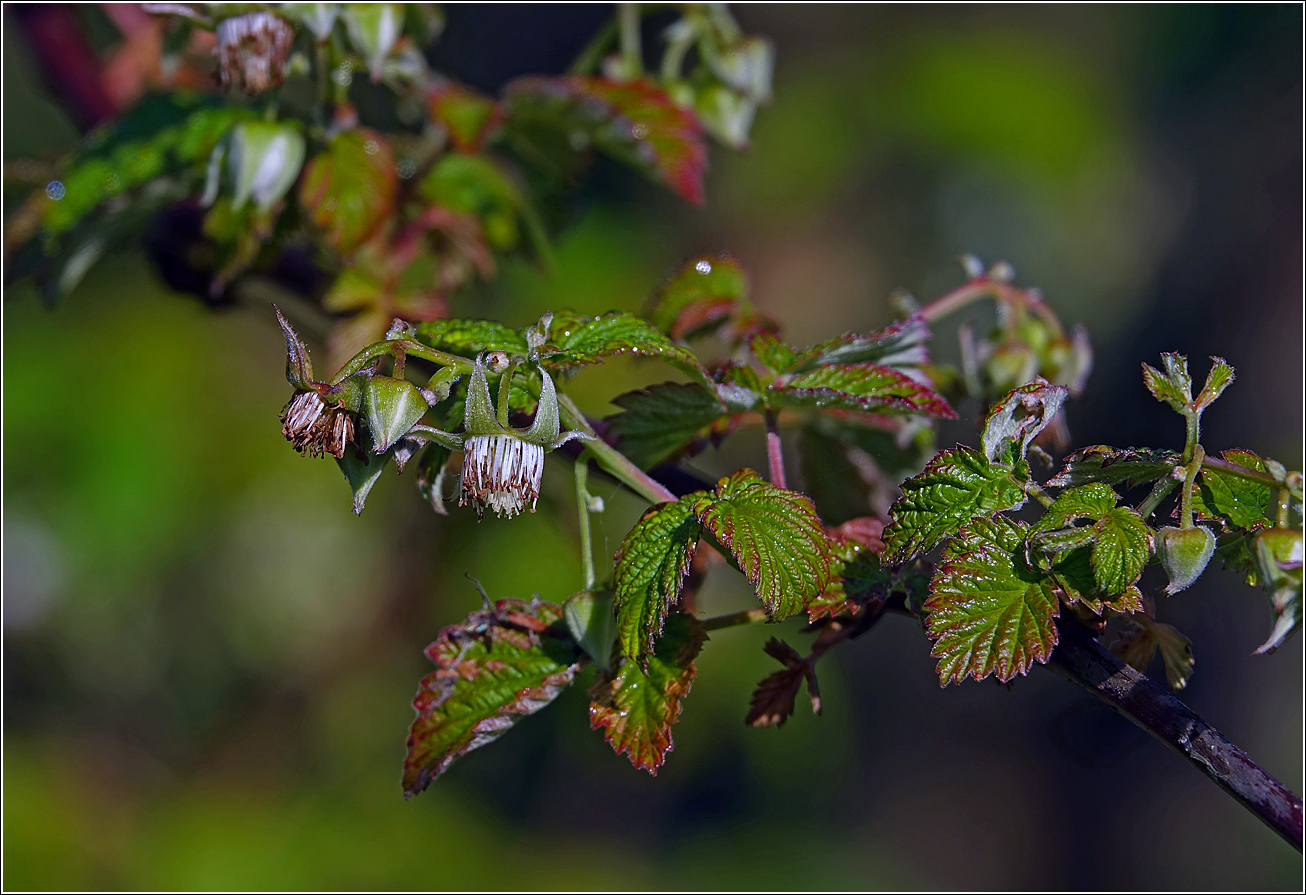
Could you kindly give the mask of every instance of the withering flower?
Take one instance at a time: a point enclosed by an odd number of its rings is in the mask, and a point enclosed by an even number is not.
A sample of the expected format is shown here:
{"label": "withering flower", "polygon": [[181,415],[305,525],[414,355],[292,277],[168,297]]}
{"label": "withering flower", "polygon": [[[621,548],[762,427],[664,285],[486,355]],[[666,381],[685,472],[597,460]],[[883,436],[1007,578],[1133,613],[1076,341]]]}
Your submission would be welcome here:
{"label": "withering flower", "polygon": [[214,52],[217,58],[219,76],[223,89],[238,86],[252,96],[282,83],[284,66],[293,42],[293,31],[288,23],[277,16],[267,12],[253,12],[248,14],[225,19],[216,25],[217,43]]}
{"label": "withering flower", "polygon": [[317,457],[329,454],[339,459],[343,457],[346,448],[353,439],[355,429],[354,416],[344,408],[327,403],[317,391],[304,391],[293,396],[281,413],[282,434],[301,455]]}

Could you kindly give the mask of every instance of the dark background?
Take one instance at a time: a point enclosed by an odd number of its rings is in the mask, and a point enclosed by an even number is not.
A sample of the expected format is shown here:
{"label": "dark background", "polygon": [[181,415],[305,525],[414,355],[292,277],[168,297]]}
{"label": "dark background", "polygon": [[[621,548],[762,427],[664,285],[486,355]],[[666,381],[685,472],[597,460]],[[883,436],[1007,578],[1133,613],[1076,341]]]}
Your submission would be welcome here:
{"label": "dark background", "polygon": [[[265,301],[216,314],[162,286],[137,251],[104,260],[67,302],[49,311],[24,284],[6,291],[4,310],[4,883],[11,888],[1089,888],[1301,888],[1301,857],[1200,775],[1127,722],[1040,668],[1008,689],[988,682],[939,689],[926,642],[912,622],[896,617],[822,662],[823,717],[802,708],[783,730],[750,731],[741,724],[751,686],[774,667],[759,649],[771,630],[722,630],[705,648],[668,763],[656,780],[629,768],[586,725],[582,687],[459,764],[424,795],[404,803],[397,781],[423,645],[480,602],[465,572],[499,596],[563,598],[579,583],[568,475],[550,464],[539,514],[512,520],[433,517],[405,479],[384,478],[359,519],[332,463],[302,461],[281,441],[276,416],[286,397],[281,343]],[[1179,446],[1183,424],[1142,389],[1138,366],[1166,349],[1187,353],[1199,378],[1214,353],[1236,365],[1239,379],[1204,419],[1207,450],[1244,447],[1302,468],[1302,14],[1300,6],[741,6],[741,24],[777,42],[776,102],[760,113],[748,154],[713,150],[706,209],[692,208],[613,167],[600,166],[589,182],[588,208],[560,239],[555,277],[509,262],[495,283],[455,303],[455,311],[524,324],[549,307],[638,309],[673,266],[697,252],[731,250],[752,273],[754,297],[800,344],[889,322],[893,288],[927,300],[961,282],[958,252],[1013,263],[1020,285],[1039,285],[1063,319],[1087,324],[1098,352],[1087,395],[1068,410],[1076,444]],[[1268,658],[1249,655],[1271,629],[1265,596],[1216,571],[1157,610],[1195,642],[1196,673],[1181,698],[1298,793],[1303,785],[1301,637]],[[448,72],[487,90],[522,72],[562,70],[607,15],[607,7],[449,6],[447,31],[431,57]],[[4,9],[5,163],[71,147],[85,121],[65,89],[40,73],[18,8]],[[574,392],[587,410],[666,371],[631,365],[577,377]],[[742,580],[723,573],[711,576],[700,603],[716,613],[749,604]],[[744,443],[694,461],[706,477],[764,460],[760,444]],[[641,506],[606,492],[610,508],[597,535],[611,552]],[[954,324],[979,312],[941,323],[936,352],[952,354]],[[801,644],[795,622],[777,633]]]}

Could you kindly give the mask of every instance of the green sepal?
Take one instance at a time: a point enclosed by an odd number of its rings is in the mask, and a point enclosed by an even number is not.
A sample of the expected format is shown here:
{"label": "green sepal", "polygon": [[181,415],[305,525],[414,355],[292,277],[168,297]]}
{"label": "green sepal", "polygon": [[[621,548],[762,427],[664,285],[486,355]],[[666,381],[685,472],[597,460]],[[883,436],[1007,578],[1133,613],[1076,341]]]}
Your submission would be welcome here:
{"label": "green sepal", "polygon": [[371,376],[363,387],[363,409],[374,442],[373,453],[383,453],[407,433],[425,414],[429,408],[425,398],[417,387],[406,380],[383,376]]}
{"label": "green sepal", "polygon": [[613,601],[610,594],[581,591],[571,596],[563,605],[564,618],[574,640],[597,667],[604,672],[609,672],[617,637],[616,620],[613,609]]}

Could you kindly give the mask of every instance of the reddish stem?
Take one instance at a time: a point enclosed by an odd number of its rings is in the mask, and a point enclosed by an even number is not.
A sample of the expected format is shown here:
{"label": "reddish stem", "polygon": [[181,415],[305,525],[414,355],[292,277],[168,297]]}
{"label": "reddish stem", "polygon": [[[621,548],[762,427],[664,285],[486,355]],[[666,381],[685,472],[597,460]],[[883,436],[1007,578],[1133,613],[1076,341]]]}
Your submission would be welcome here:
{"label": "reddish stem", "polygon": [[777,417],[776,413],[768,409],[765,413],[766,433],[766,440],[770,475],[772,482],[776,487],[787,490],[783,456]]}

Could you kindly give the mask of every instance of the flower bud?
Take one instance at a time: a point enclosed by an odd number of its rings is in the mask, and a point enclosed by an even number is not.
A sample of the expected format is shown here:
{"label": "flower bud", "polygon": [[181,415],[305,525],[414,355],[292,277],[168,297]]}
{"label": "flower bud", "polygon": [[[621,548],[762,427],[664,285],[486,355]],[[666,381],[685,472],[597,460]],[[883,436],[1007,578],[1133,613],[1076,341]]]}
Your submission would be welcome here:
{"label": "flower bud", "polygon": [[1166,527],[1157,531],[1155,541],[1155,551],[1158,559],[1170,578],[1170,582],[1164,592],[1169,596],[1189,587],[1205,569],[1214,552],[1215,538],[1211,531],[1202,527],[1185,529]]}
{"label": "flower bud", "polygon": [[1254,569],[1261,585],[1271,590],[1275,589],[1290,581],[1295,573],[1299,578],[1303,564],[1303,532],[1285,528],[1272,528],[1260,532],[1254,537],[1253,546]]}

